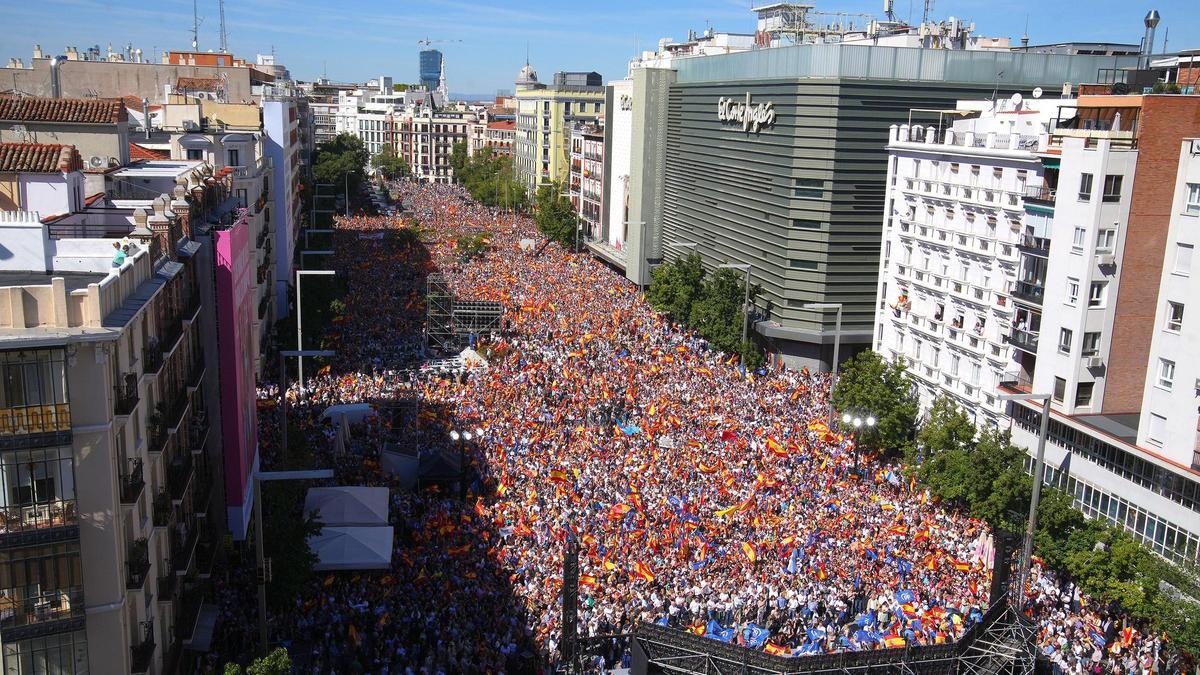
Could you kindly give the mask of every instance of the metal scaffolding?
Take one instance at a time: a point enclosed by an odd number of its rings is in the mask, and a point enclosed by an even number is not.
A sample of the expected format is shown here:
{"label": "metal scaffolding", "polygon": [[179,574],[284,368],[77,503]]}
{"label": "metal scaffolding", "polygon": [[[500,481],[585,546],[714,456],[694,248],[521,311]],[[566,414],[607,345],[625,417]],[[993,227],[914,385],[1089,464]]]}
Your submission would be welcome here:
{"label": "metal scaffolding", "polygon": [[501,302],[481,301],[463,301],[455,300],[453,304],[453,325],[455,332],[459,335],[496,333],[501,330],[504,308]]}
{"label": "metal scaffolding", "polygon": [[441,274],[430,274],[427,280],[426,305],[427,309],[426,340],[427,348],[437,351],[448,351],[453,349],[455,340],[455,333],[453,323],[453,297],[446,276]]}

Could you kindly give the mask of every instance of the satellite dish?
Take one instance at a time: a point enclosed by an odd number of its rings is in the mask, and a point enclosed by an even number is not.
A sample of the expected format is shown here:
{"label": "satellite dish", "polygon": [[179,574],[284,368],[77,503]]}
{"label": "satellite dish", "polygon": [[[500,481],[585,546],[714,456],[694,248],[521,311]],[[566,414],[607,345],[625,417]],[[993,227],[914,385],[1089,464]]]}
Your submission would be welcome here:
{"label": "satellite dish", "polygon": [[1010,102],[1014,109],[1019,109],[1023,100],[1022,96],[1019,92],[1013,94],[1010,98]]}
{"label": "satellite dish", "polygon": [[88,163],[91,168],[102,168],[105,164],[105,158],[98,156],[93,156],[89,158]]}
{"label": "satellite dish", "polygon": [[1043,95],[1043,91],[1041,87],[1035,87],[1032,92],[1033,98],[1038,99]]}

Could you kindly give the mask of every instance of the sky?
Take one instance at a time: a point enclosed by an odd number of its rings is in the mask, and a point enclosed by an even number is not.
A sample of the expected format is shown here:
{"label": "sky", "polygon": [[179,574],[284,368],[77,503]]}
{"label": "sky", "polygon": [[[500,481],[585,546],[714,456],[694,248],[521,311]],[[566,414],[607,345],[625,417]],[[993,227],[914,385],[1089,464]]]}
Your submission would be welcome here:
{"label": "sky", "polygon": [[[518,3],[491,3],[481,0],[337,0],[226,0],[225,14],[230,51],[251,61],[257,53],[274,53],[297,79],[310,80],[326,75],[332,80],[361,82],[385,74],[402,83],[417,81],[418,39],[445,40],[433,45],[445,54],[448,85],[453,93],[489,95],[512,85],[527,56],[544,82],[557,70],[596,70],[608,80],[624,77],[628,60],[642,49],[651,49],[661,37],[686,38],[688,29],[751,33],[755,30],[750,0],[612,0],[592,3],[534,0]],[[29,59],[34,43],[40,43],[47,54],[58,53],[66,46],[122,49],[129,42],[149,56],[167,49],[190,49],[194,0],[154,0],[145,3],[109,0],[0,0],[0,15],[8,28],[0,33],[0,57]],[[1139,43],[1143,32],[1142,18],[1152,6],[1162,14],[1155,45],[1159,52],[1166,32],[1172,49],[1200,48],[1200,4],[1195,0],[1154,0],[1145,4],[1116,0],[1094,0],[1084,3],[1037,0],[934,0],[933,17],[955,16],[976,23],[978,34],[1011,37],[1015,45],[1027,26],[1031,44],[1068,41],[1106,41]],[[219,47],[219,0],[195,0],[201,20],[199,41],[202,51]],[[882,0],[807,0],[819,10],[882,15]],[[898,18],[920,20],[923,0],[895,0]]]}

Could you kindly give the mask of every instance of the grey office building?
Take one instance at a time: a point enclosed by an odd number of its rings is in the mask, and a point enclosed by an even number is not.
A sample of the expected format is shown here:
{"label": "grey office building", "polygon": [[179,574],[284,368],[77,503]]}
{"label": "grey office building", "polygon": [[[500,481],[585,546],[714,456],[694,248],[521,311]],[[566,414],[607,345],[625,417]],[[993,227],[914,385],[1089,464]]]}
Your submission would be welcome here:
{"label": "grey office building", "polygon": [[[648,283],[653,265],[696,251],[709,269],[723,263],[748,264],[761,291],[757,299],[755,329],[770,350],[791,366],[830,367],[836,312],[804,309],[809,302],[843,304],[841,359],[870,345],[883,218],[889,125],[906,121],[912,109],[953,109],[957,100],[1030,93],[1038,85],[1057,93],[1065,82],[1096,81],[1098,69],[1128,64],[1112,57],[941,50],[847,45],[806,45],[677,60],[671,69],[642,69],[633,71],[633,108],[626,273],[633,282]],[[937,121],[936,111],[920,121]]]}

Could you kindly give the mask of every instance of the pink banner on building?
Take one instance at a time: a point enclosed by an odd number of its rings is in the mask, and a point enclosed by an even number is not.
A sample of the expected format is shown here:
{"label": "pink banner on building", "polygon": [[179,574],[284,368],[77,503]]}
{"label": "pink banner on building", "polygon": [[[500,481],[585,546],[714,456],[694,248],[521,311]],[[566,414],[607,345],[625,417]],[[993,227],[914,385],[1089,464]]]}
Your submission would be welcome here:
{"label": "pink banner on building", "polygon": [[249,226],[244,214],[227,230],[215,231],[216,265],[216,295],[220,373],[220,399],[225,477],[229,529],[234,539],[245,539],[253,504],[251,477],[258,464],[255,374],[252,353],[254,304],[251,281],[252,267]]}

